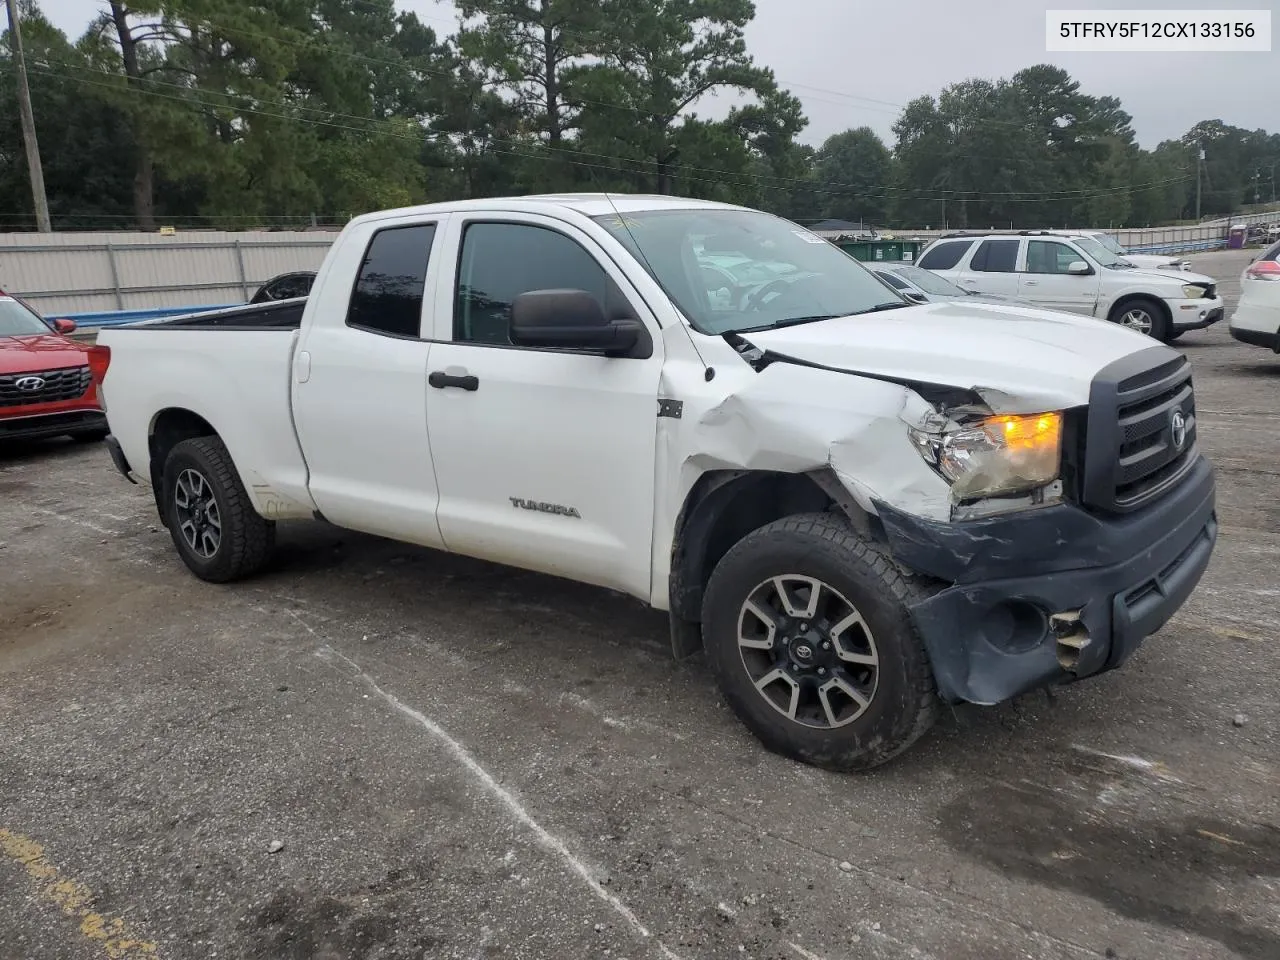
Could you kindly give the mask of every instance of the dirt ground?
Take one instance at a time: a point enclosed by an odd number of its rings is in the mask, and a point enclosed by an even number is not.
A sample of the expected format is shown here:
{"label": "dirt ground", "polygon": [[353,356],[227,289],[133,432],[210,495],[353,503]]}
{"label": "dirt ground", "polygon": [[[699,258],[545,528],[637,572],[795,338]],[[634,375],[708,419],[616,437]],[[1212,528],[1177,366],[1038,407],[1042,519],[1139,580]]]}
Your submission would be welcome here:
{"label": "dirt ground", "polygon": [[[247,960],[393,960],[496,957],[834,960],[844,958],[1201,960],[1280,957],[1280,618],[1280,357],[1232,342],[1224,324],[1178,341],[1195,365],[1201,441],[1218,468],[1221,538],[1210,572],[1181,613],[1120,672],[998,709],[956,709],[906,757],[868,776],[829,775],[766,753],[727,712],[701,663],[672,664],[662,617],[613,594],[314,525],[282,527],[278,563],[259,580],[223,588],[198,582],[183,569],[144,492],[116,476],[104,449],[55,442],[0,453],[0,960],[243,958]],[[1244,259],[1237,251],[1194,258],[1234,298]]]}

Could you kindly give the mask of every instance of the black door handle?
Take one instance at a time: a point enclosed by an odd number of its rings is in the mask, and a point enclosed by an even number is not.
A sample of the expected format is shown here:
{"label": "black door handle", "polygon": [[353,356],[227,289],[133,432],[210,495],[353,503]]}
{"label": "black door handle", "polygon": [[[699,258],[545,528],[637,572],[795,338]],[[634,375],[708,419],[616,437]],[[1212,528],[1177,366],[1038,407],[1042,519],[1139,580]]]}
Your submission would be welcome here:
{"label": "black door handle", "polygon": [[469,391],[477,391],[479,379],[473,375],[451,375],[441,371],[434,371],[429,374],[428,382],[431,387],[441,389],[452,387],[456,387]]}

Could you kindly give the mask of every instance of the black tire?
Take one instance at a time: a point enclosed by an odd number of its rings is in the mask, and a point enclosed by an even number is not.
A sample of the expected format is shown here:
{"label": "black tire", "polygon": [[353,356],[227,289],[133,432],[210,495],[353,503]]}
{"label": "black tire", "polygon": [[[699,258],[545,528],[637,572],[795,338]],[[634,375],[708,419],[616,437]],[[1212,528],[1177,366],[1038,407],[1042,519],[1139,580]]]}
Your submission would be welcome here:
{"label": "black tire", "polygon": [[69,434],[73,441],[80,443],[96,443],[105,440],[109,433],[108,429],[99,429]]}
{"label": "black tire", "polygon": [[[815,766],[840,771],[866,770],[892,760],[925,734],[937,719],[940,703],[927,655],[908,612],[909,605],[930,595],[922,583],[903,574],[878,547],[861,539],[841,516],[829,513],[792,516],[769,524],[747,535],[726,553],[712,573],[703,602],[703,632],[707,657],[727,702],[743,723],[772,751]],[[774,632],[775,649],[763,653],[739,647],[739,619],[746,616],[745,605],[770,578],[791,575],[815,578],[858,613],[866,625],[868,652],[879,657],[874,688],[865,706],[843,725],[813,726],[796,720],[795,698],[788,699],[792,715],[783,714],[757,686],[746,662],[760,654],[764,674],[802,668],[786,658],[804,649],[813,632],[797,639],[772,667],[768,660],[779,656]],[[842,662],[826,673],[827,681],[800,672],[800,684],[831,683]],[[819,703],[831,719],[830,693]],[[837,648],[846,644],[823,633]],[[812,684],[803,695],[818,696]],[[784,674],[778,682],[796,682]]]}
{"label": "black tire", "polygon": [[[209,582],[224,583],[250,576],[262,569],[268,561],[274,544],[275,524],[262,518],[254,509],[224,444],[218,437],[202,437],[182,441],[173,447],[164,463],[162,501],[170,534],[181,558],[196,576]],[[183,527],[191,515],[179,501],[194,502],[189,494],[196,476],[208,485],[208,495],[199,499],[203,504],[210,497],[216,506],[217,535],[215,548],[208,549],[213,538],[196,537],[200,547],[188,540],[188,529]],[[203,512],[206,530],[211,529],[208,509]],[[185,492],[179,490],[180,481]]]}
{"label": "black tire", "polygon": [[1150,325],[1145,334],[1155,340],[1162,342],[1169,342],[1171,326],[1162,306],[1154,300],[1147,298],[1136,298],[1125,302],[1112,311],[1111,321],[1135,329],[1133,325],[1126,322],[1126,318],[1136,313],[1146,314]]}
{"label": "black tire", "polygon": [[1179,339],[1187,331],[1183,330],[1173,330],[1165,337],[1164,342],[1167,343],[1171,343]]}

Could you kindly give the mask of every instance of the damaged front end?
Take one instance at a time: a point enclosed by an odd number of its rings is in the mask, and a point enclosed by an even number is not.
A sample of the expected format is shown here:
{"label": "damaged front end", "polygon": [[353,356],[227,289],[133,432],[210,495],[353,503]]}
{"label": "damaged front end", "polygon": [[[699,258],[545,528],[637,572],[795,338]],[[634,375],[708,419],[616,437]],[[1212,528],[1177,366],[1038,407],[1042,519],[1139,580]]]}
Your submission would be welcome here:
{"label": "damaged front end", "polygon": [[[871,531],[901,567],[934,586],[930,595],[910,610],[929,655],[939,692],[946,701],[997,704],[1038,688],[1066,683],[1116,668],[1172,617],[1198,584],[1211,558],[1217,535],[1213,471],[1189,439],[1169,433],[1195,417],[1189,377],[1162,355],[1127,357],[1099,371],[1087,399],[1051,395],[1017,397],[980,387],[959,388],[834,368],[757,348],[744,341],[735,346],[758,373],[774,366],[775,386],[801,382],[781,368],[825,370],[863,385],[860,395],[851,387],[847,409],[866,412],[853,429],[827,433],[824,466],[848,494],[832,497],[861,530],[872,517]],[[1165,461],[1157,440],[1186,445]],[[1149,491],[1123,508],[1119,491]],[[846,388],[824,377],[822,388],[838,396]]]}

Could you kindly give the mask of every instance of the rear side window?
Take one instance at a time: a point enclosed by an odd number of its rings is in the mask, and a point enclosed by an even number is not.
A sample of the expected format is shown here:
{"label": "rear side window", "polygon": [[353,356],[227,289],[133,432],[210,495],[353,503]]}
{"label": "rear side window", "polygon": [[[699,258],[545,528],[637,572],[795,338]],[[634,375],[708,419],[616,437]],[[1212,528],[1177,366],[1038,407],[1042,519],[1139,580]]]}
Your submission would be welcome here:
{"label": "rear side window", "polygon": [[411,226],[389,228],[378,231],[370,241],[351,298],[346,321],[348,326],[399,337],[419,337],[426,274],[429,256],[436,229],[434,224],[419,224]]}
{"label": "rear side window", "polygon": [[970,241],[951,241],[941,243],[925,252],[919,262],[919,266],[926,269],[935,270],[944,270],[953,268],[957,265],[970,245]]}
{"label": "rear side window", "polygon": [[1259,256],[1258,260],[1263,260],[1280,261],[1280,243],[1276,243]]}
{"label": "rear side window", "polygon": [[899,290],[908,290],[908,284],[891,272],[885,271],[883,272],[877,271],[877,275],[883,279],[895,288]]}
{"label": "rear side window", "polygon": [[1019,243],[1019,239],[1005,239],[988,239],[983,242],[974,257],[971,266],[972,270],[984,272],[1015,272]]}

